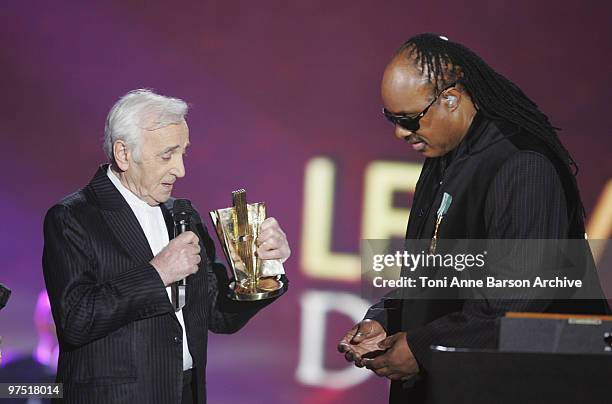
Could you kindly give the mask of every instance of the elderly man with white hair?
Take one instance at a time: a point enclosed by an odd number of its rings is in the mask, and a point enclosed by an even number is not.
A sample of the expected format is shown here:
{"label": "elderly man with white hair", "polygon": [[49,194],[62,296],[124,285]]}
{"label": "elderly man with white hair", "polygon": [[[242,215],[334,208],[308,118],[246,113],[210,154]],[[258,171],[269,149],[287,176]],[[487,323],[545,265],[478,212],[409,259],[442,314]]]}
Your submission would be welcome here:
{"label": "elderly man with white hair", "polygon": [[[197,212],[192,213],[194,228],[173,238],[173,223],[168,204],[175,181],[185,176],[183,157],[190,143],[188,127],[185,118],[188,108],[184,101],[159,95],[149,90],[134,90],[122,97],[112,108],[106,121],[104,147],[110,163],[100,167],[91,181],[82,189],[66,197],[47,212],[44,225],[43,269],[60,345],[57,382],[64,384],[64,403],[204,403],[207,332],[234,333],[272,299],[261,302],[238,302],[227,298],[227,270],[215,260],[214,245]],[[257,252],[260,258],[286,260],[291,253],[284,233],[274,218],[267,218],[261,226]],[[170,300],[170,285],[187,277],[186,305],[176,312]]]}

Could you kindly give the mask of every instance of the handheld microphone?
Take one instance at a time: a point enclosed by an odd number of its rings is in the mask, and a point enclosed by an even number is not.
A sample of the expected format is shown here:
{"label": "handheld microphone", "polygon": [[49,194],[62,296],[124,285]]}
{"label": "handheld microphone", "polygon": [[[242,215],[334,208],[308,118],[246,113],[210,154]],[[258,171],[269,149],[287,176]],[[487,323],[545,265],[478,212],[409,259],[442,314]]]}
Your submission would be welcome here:
{"label": "handheld microphone", "polygon": [[[175,199],[173,206],[174,238],[182,233],[193,230],[191,221],[193,210],[190,200],[184,199]],[[180,310],[185,306],[186,298],[186,284],[187,286],[186,278],[174,283],[171,287],[172,304],[176,312]]]}
{"label": "handheld microphone", "polygon": [[0,284],[0,310],[5,307],[6,304],[11,294],[11,290],[5,287],[4,285]]}

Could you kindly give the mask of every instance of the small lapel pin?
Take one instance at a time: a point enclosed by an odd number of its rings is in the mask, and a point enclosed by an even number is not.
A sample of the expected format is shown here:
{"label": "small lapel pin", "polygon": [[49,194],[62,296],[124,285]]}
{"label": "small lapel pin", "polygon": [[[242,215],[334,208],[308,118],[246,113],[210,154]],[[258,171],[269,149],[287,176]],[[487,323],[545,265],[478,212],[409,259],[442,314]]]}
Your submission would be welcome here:
{"label": "small lapel pin", "polygon": [[445,192],[443,195],[441,203],[437,212],[437,218],[434,233],[431,242],[429,250],[430,254],[435,254],[436,246],[437,246],[437,242],[439,227],[445,214],[447,213],[450,206],[452,202],[452,196]]}

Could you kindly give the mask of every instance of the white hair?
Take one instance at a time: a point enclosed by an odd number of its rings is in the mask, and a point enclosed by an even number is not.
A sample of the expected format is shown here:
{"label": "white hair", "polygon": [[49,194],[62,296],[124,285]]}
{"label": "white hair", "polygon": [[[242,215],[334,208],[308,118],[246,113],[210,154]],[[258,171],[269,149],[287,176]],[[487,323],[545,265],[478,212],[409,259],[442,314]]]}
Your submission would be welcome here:
{"label": "white hair", "polygon": [[122,140],[126,142],[132,151],[134,160],[139,161],[142,142],[142,132],[158,129],[172,124],[176,124],[183,121],[189,107],[183,100],[159,95],[148,89],[137,89],[129,92],[118,100],[111,109],[106,119],[103,148],[110,162],[114,162],[113,144],[118,140]]}

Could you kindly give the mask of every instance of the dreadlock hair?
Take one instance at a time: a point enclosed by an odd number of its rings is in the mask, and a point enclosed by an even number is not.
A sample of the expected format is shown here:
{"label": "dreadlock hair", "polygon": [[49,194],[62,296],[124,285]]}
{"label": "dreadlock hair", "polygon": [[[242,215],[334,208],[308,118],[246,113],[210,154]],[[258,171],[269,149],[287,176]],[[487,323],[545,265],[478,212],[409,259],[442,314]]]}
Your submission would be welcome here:
{"label": "dreadlock hair", "polygon": [[547,116],[539,110],[535,102],[528,98],[518,86],[494,70],[476,54],[465,46],[433,33],[423,33],[409,39],[396,51],[396,56],[402,54],[412,61],[434,88],[437,94],[444,88],[456,82],[461,83],[469,94],[477,109],[490,119],[510,123],[539,138],[566,166],[575,195],[575,200],[581,220],[584,217],[584,208],[581,201],[575,177],[578,171],[577,165],[559,139],[557,135],[558,128],[552,126]]}

